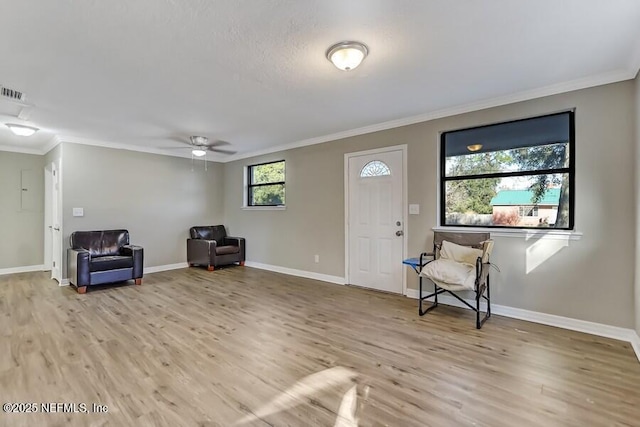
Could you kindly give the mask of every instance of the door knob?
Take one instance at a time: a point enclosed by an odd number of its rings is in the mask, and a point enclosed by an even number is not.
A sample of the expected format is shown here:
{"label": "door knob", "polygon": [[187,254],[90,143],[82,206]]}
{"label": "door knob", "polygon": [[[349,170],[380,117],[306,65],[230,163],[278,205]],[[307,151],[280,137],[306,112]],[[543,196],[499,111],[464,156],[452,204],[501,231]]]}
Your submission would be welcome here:
{"label": "door knob", "polygon": [[402,230],[399,230],[395,232],[396,236],[403,236],[403,234],[404,234]]}
{"label": "door knob", "polygon": [[56,231],[60,231],[60,228],[56,227],[52,228]]}

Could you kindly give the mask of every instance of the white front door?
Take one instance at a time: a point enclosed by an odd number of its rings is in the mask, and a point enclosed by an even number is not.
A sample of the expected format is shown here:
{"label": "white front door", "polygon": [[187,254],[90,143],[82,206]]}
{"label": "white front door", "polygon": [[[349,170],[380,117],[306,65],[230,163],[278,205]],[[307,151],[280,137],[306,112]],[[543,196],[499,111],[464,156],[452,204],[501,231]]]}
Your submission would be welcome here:
{"label": "white front door", "polygon": [[404,244],[403,183],[404,179],[403,160],[403,151],[397,149],[380,153],[348,156],[348,267],[347,278],[349,284],[396,293],[403,293],[403,250]]}
{"label": "white front door", "polygon": [[55,162],[52,165],[52,187],[51,202],[52,208],[51,213],[52,235],[51,241],[52,245],[52,257],[51,278],[61,282],[62,246],[61,225],[60,202],[60,172]]}

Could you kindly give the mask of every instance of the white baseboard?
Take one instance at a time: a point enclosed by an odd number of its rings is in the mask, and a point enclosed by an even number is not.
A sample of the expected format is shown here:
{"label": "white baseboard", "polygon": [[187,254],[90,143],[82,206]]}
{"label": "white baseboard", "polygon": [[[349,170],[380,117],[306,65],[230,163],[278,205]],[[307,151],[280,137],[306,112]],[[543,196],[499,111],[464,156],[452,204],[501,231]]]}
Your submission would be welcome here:
{"label": "white baseboard", "polygon": [[0,269],[0,275],[14,274],[21,273],[39,271],[44,271],[44,265],[42,264],[40,265],[36,265],[16,267]]}
{"label": "white baseboard", "polygon": [[[631,344],[639,361],[640,361],[640,338],[635,330],[631,329],[618,327],[587,321],[560,316],[501,305],[491,304],[492,314],[513,318],[517,319],[595,335],[627,342]],[[468,309],[470,309],[451,295],[438,295],[438,302],[447,305]],[[407,289],[406,297],[417,299],[420,291],[413,289]],[[475,307],[475,300],[469,299],[464,300]],[[481,310],[486,310],[486,303],[481,303]],[[422,291],[424,296],[430,293]]]}
{"label": "white baseboard", "polygon": [[173,270],[177,269],[186,268],[189,266],[187,262],[183,262],[179,263],[165,265],[155,266],[144,268],[143,271],[144,274],[148,274],[165,271]]}
{"label": "white baseboard", "polygon": [[65,278],[66,279],[62,279],[59,283],[59,286],[69,286],[70,284],[70,283],[69,279]]}
{"label": "white baseboard", "polygon": [[640,362],[640,335],[634,331],[631,331],[631,337],[630,342]]}
{"label": "white baseboard", "polygon": [[294,276],[318,280],[341,285],[345,285],[345,281],[344,277],[328,275],[319,273],[300,270],[266,264],[250,261],[246,261],[245,266],[271,271]]}

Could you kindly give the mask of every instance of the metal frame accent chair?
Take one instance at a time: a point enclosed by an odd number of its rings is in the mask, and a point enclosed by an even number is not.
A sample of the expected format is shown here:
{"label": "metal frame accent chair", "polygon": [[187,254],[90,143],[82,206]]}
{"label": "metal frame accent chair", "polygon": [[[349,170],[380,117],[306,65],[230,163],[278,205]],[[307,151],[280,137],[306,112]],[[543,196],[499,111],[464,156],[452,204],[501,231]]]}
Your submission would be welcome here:
{"label": "metal frame accent chair", "polygon": [[[471,233],[443,232],[435,231],[434,236],[434,250],[430,253],[424,253],[420,254],[419,273],[420,290],[419,297],[419,315],[422,316],[438,306],[438,295],[445,292],[449,293],[471,309],[476,312],[476,328],[480,329],[486,320],[491,316],[490,295],[490,282],[489,271],[491,266],[490,257],[494,243],[489,233]],[[469,291],[475,292],[475,306],[469,303],[454,292]],[[434,291],[428,295],[423,296],[423,277],[428,279],[434,283]],[[480,302],[484,299],[487,305],[486,314],[481,319]],[[423,310],[423,301],[433,297],[432,305]],[[427,260],[430,256],[434,260]]]}

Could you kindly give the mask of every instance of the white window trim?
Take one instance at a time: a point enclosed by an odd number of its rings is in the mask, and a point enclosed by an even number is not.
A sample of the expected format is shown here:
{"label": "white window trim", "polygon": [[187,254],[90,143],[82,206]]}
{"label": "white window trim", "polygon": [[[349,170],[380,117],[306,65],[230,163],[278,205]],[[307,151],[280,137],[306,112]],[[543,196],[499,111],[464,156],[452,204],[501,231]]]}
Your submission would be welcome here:
{"label": "white window trim", "polygon": [[241,209],[243,210],[247,210],[252,211],[250,210],[263,211],[273,210],[277,211],[286,210],[286,206],[284,205],[280,205],[278,206],[242,206]]}
{"label": "white window trim", "polygon": [[552,228],[536,229],[515,229],[486,227],[466,227],[444,226],[437,226],[432,228],[433,231],[470,233],[475,232],[482,232],[489,233],[493,237],[499,237],[522,238],[526,239],[535,238],[541,238],[559,240],[581,240],[583,233],[575,230],[556,230]]}

